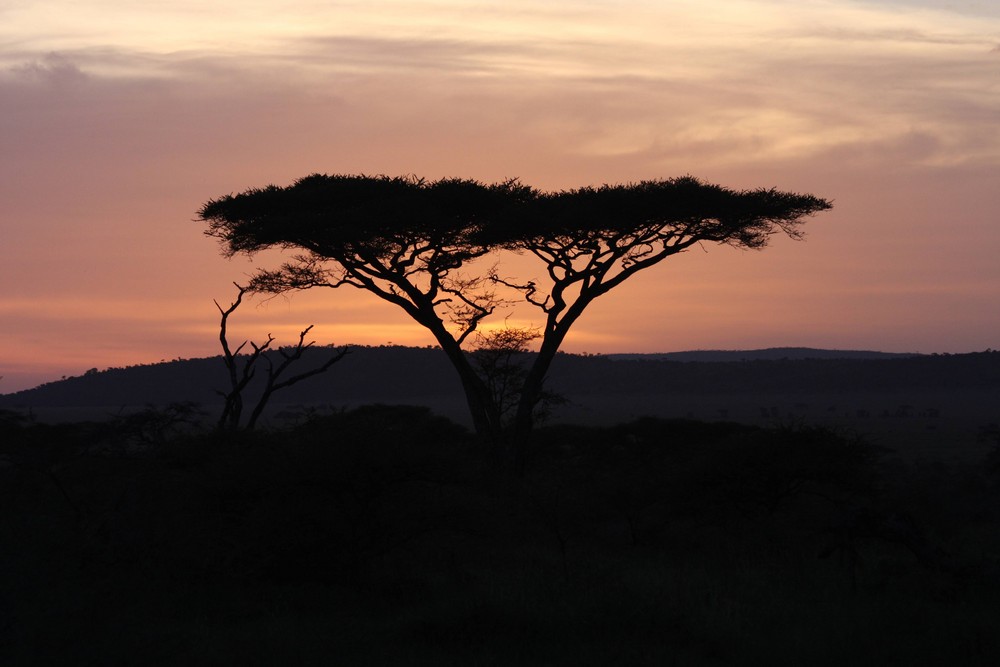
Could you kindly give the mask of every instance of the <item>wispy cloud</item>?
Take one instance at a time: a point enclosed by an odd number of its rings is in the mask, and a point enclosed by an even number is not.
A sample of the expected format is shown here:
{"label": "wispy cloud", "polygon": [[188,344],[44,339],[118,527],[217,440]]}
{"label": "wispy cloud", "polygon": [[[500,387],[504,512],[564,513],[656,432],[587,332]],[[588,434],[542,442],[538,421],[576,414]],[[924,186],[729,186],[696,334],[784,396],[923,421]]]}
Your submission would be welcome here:
{"label": "wispy cloud", "polygon": [[[64,18],[46,17],[78,43],[70,50],[32,54],[28,38],[20,50],[9,52],[0,86],[21,86],[41,79],[62,87],[87,83],[92,95],[77,91],[77,114],[104,113],[99,106],[160,108],[157,121],[165,129],[196,105],[202,126],[218,130],[217,139],[248,124],[237,119],[268,113],[282,119],[282,108],[294,108],[300,127],[312,127],[325,116],[331,129],[342,125],[391,128],[407,122],[420,133],[427,117],[437,118],[459,137],[486,128],[531,134],[546,147],[560,146],[569,154],[605,157],[687,153],[712,162],[801,158],[861,143],[904,144],[916,136],[929,138],[922,161],[1000,160],[1000,139],[988,131],[1000,94],[992,84],[996,62],[980,57],[1000,32],[1000,20],[990,22],[945,12],[900,13],[900,6],[827,1],[805,5],[761,0],[725,0],[716,4],[635,2],[615,7],[556,2],[539,9],[520,2],[486,12],[457,2],[360,4],[331,8],[310,3],[295,5],[274,26],[264,22],[265,12],[253,3],[234,13],[225,40],[200,24],[230,6],[195,12],[190,8],[124,11],[126,23],[148,25],[151,16],[187,35],[183,43],[168,29],[139,49],[136,34],[111,35],[86,19],[74,34]],[[24,101],[14,105],[33,115]],[[220,128],[212,119],[227,114]],[[41,37],[39,45],[59,40]],[[274,127],[276,137],[288,130]]]}
{"label": "wispy cloud", "polygon": [[14,77],[31,81],[38,81],[60,87],[77,83],[86,78],[86,76],[79,67],[63,54],[52,52],[38,58],[12,66],[10,70]]}

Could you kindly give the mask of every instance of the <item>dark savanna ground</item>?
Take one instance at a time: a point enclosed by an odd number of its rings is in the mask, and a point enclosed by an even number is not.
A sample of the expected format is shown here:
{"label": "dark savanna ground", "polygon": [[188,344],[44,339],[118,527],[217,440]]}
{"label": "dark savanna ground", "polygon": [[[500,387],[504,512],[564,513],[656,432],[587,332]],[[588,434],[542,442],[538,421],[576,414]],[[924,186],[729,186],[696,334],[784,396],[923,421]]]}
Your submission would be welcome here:
{"label": "dark savanna ground", "polygon": [[616,426],[548,426],[536,432],[536,454],[522,479],[498,473],[465,429],[422,408],[375,407],[301,418],[296,425],[266,432],[225,434],[175,429],[184,410],[151,410],[105,423],[33,424],[5,412],[0,450],[0,664],[611,665],[995,665],[1000,657],[1000,454],[996,434],[957,459],[889,456],[868,440],[800,420],[775,426],[646,417]]}

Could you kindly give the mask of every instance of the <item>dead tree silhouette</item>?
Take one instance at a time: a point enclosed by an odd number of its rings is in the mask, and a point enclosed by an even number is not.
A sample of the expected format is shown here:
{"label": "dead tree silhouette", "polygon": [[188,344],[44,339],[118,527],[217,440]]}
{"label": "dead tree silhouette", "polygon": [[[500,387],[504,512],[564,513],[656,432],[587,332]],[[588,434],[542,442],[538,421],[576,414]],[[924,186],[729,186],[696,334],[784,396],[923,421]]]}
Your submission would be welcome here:
{"label": "dead tree silhouette", "polygon": [[[305,372],[281,380],[282,375],[313,346],[314,342],[305,343],[305,338],[315,325],[309,326],[300,332],[297,344],[289,351],[280,348],[275,351],[283,360],[276,366],[268,353],[275,338],[268,332],[266,342],[259,345],[253,341],[244,341],[232,352],[227,337],[228,319],[241,304],[248,288],[234,283],[238,290],[237,299],[225,310],[215,301],[221,316],[219,337],[230,382],[229,391],[217,391],[226,400],[218,422],[218,428],[238,429],[244,407],[244,392],[255,376],[258,365],[262,362],[266,368],[265,385],[245,426],[248,431],[254,429],[271,397],[276,391],[293,385],[303,380],[325,372],[350,352],[349,348],[341,348],[335,352],[321,365]],[[238,364],[238,356],[248,342],[254,352],[243,356],[242,365]]]}

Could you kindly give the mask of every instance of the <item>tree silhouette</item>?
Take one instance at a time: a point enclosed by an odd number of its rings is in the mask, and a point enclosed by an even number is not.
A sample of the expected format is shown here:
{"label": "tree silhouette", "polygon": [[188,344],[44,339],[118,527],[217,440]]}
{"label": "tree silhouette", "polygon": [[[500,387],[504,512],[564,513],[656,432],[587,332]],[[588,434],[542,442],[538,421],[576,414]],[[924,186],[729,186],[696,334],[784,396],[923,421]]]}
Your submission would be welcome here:
{"label": "tree silhouette", "polygon": [[271,186],[208,202],[199,213],[210,224],[206,234],[222,239],[225,255],[251,254],[274,246],[301,252],[275,271],[260,271],[248,285],[252,291],[276,293],[292,289],[351,286],[364,289],[397,306],[430,331],[459,374],[477,433],[495,436],[503,427],[493,419],[488,389],[460,346],[501,302],[488,275],[470,276],[461,272],[466,263],[489,254],[493,248],[479,239],[485,227],[499,227],[513,205],[533,198],[533,191],[512,181],[493,185],[454,179],[429,182],[414,178],[312,175],[286,188]]}
{"label": "tree silhouette", "polygon": [[[234,283],[238,290],[237,299],[225,310],[216,300],[215,304],[221,315],[219,338],[230,383],[230,391],[217,391],[224,399],[224,407],[218,422],[218,429],[238,430],[244,406],[243,398],[245,390],[256,374],[258,364],[262,359],[266,369],[266,376],[263,390],[245,426],[246,430],[253,430],[274,392],[293,385],[301,381],[325,372],[350,352],[349,348],[341,348],[329,357],[324,363],[309,370],[281,380],[282,375],[313,346],[314,342],[305,343],[305,337],[315,325],[310,325],[299,334],[299,340],[294,347],[277,349],[277,353],[282,357],[282,362],[276,366],[268,354],[275,339],[269,332],[266,341],[259,345],[253,341],[244,341],[233,352],[228,341],[228,319],[241,304],[248,288]],[[241,369],[236,359],[248,342],[253,352],[243,356]]]}
{"label": "tree silhouette", "polygon": [[[702,241],[755,249],[765,247],[770,236],[780,231],[796,239],[804,217],[831,207],[824,199],[769,189],[735,191],[690,177],[544,193],[512,180],[490,185],[471,180],[349,175],[310,175],[287,187],[270,186],[208,201],[198,214],[209,225],[206,234],[221,240],[225,256],[277,248],[298,252],[278,269],[259,271],[248,287],[254,291],[274,293],[295,289],[350,286],[366,290],[399,307],[431,332],[460,376],[477,433],[511,448],[515,465],[523,466],[534,409],[541,397],[545,375],[570,328],[591,302],[639,272]],[[500,306],[514,303],[513,295],[539,309],[545,318],[539,350],[523,377],[511,437],[504,438],[503,410],[496,403],[496,393],[461,347],[482,322]],[[469,274],[470,264],[496,251],[527,253],[543,263],[545,281],[505,276],[498,265]]]}
{"label": "tree silhouette", "polygon": [[[691,176],[673,179],[579,189],[538,196],[514,239],[496,239],[507,248],[526,252],[544,264],[546,278],[544,286],[533,280],[521,282],[493,273],[491,279],[522,292],[524,300],[540,310],[545,319],[541,331],[541,346],[530,370],[525,377],[515,421],[515,432],[524,435],[531,430],[535,405],[542,393],[544,378],[569,329],[591,302],[624,282],[633,275],[699,243],[710,242],[750,249],[765,248],[771,235],[782,232],[794,239],[801,239],[799,227],[805,217],[831,207],[830,203],[820,198],[768,189],[737,191],[701,182]],[[515,447],[524,447],[525,439],[519,436],[512,441]]]}

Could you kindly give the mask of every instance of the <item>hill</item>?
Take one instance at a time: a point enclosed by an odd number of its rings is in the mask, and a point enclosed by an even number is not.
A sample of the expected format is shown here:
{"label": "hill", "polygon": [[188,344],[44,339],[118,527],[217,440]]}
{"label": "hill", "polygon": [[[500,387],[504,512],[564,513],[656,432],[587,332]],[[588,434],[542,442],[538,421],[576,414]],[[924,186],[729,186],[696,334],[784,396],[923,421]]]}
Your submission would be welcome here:
{"label": "hill", "polygon": [[[776,348],[752,351],[695,351],[659,354],[558,355],[548,381],[552,390],[572,396],[679,393],[683,394],[797,392],[807,391],[850,392],[862,389],[987,387],[999,385],[997,364],[1000,354],[990,352],[960,355],[917,355],[793,348]],[[220,357],[207,357],[93,371],[18,392],[0,395],[0,407],[51,408],[162,405],[185,400],[207,405],[220,402],[219,392],[229,383]],[[326,374],[284,390],[274,398],[284,403],[392,403],[421,398],[461,397],[461,387],[443,353],[431,347],[380,346],[355,348]],[[313,348],[293,372],[320,364],[336,351],[331,348]],[[252,384],[248,396],[257,388]]]}
{"label": "hill", "polygon": [[[558,355],[548,378],[548,388],[568,400],[551,414],[551,421],[604,426],[645,416],[764,424],[809,423],[856,430],[883,442],[906,442],[911,452],[982,449],[980,434],[990,424],[1000,423],[1000,352],[941,355],[888,355],[876,353],[780,348],[745,352],[692,352],[669,355]],[[264,423],[279,425],[284,419],[307,411],[348,408],[375,403],[421,405],[468,427],[469,419],[461,387],[443,353],[437,348],[359,347],[323,375],[317,376],[273,395]],[[210,421],[218,416],[223,404],[218,391],[227,388],[226,370],[220,358],[212,357],[96,371],[0,397],[0,409],[28,410],[38,419],[49,422],[105,419],[149,406],[191,401],[200,405]],[[319,364],[336,350],[317,347],[300,362],[299,371]],[[260,391],[260,378],[244,394],[253,403]]]}
{"label": "hill", "polygon": [[718,362],[731,361],[780,360],[831,359],[880,359],[909,358],[923,355],[915,353],[889,353],[873,351],[843,350],[831,350],[797,347],[780,347],[755,350],[699,350],[665,353],[622,353],[605,355],[614,359]]}

